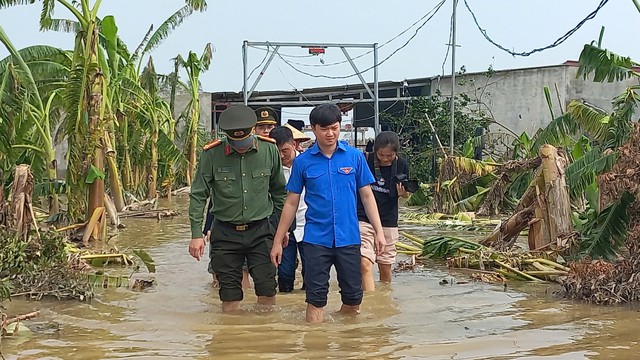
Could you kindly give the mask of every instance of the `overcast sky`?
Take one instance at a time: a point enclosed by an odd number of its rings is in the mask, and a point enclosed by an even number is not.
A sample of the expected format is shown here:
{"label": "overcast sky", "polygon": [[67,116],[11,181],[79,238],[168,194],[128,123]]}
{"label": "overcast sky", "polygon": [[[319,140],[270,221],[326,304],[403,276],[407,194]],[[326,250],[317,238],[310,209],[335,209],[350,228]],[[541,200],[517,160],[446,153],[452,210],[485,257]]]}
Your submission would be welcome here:
{"label": "overcast sky", "polygon": [[[204,91],[241,91],[243,75],[241,47],[243,40],[264,41],[367,43],[383,43],[395,36],[435,7],[439,0],[384,1],[380,0],[358,1],[333,0],[315,1],[274,0],[270,1],[208,1],[207,12],[193,14],[152,54],[157,71],[167,73],[171,71],[170,59],[178,54],[186,55],[191,50],[200,54],[208,41],[216,48],[210,70],[201,76]],[[458,4],[457,67],[464,65],[469,72],[486,70],[491,63],[495,69],[503,69],[558,64],[570,59],[577,60],[583,45],[597,38],[601,25],[606,27],[604,45],[613,51],[640,60],[640,48],[637,44],[637,27],[640,17],[631,0],[611,0],[598,14],[561,46],[527,57],[513,57],[490,44],[480,34],[462,0]],[[468,0],[480,24],[495,41],[514,51],[525,51],[551,44],[597,7],[600,0]],[[379,67],[380,80],[400,80],[441,74],[448,41],[453,0],[448,0],[442,8],[408,45]],[[184,4],[178,0],[103,0],[99,16],[114,15],[122,38],[131,50],[137,46],[151,24],[158,25]],[[0,23],[17,48],[38,44],[46,44],[69,49],[73,43],[73,35],[38,31],[38,22],[42,1],[33,4],[0,10]],[[356,78],[333,80],[309,77],[298,73],[280,59],[276,57],[256,90],[287,89],[342,85],[360,81]],[[348,63],[337,66],[304,66],[299,64],[321,65],[319,57],[304,57],[308,50],[299,48],[282,48],[281,53],[300,57],[284,57],[295,67],[310,73],[337,76],[353,74]],[[415,28],[379,50],[380,61],[399,48],[414,33]],[[266,52],[252,48],[249,52],[249,69],[256,67],[263,59]],[[328,64],[345,60],[340,49],[328,49],[323,59]],[[355,60],[361,71],[374,64],[371,55]],[[54,17],[69,17],[68,12],[58,4]],[[350,50],[352,57],[364,53],[355,49]],[[447,75],[451,70],[449,59],[444,69]],[[371,71],[364,74],[367,80],[374,79]],[[3,59],[8,53],[2,46],[0,55]]]}

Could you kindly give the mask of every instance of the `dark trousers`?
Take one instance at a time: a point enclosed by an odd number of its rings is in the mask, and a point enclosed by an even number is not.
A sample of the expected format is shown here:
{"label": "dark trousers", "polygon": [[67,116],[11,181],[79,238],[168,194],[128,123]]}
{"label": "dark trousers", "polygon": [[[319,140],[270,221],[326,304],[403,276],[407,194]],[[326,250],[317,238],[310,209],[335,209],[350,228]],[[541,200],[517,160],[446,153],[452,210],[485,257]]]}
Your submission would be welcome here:
{"label": "dark trousers", "polygon": [[221,301],[239,301],[243,299],[242,283],[242,275],[243,265],[246,259],[250,275],[253,279],[257,296],[272,296],[276,295],[275,267],[270,260],[270,253],[273,243],[273,227],[265,220],[253,225],[249,225],[247,229],[243,231],[236,230],[234,226],[216,221],[212,230],[211,243],[211,268],[217,275],[220,285],[219,293]]}
{"label": "dark trousers", "polygon": [[305,268],[305,261],[303,253],[303,249],[297,241],[293,233],[289,233],[289,244],[283,249],[282,260],[277,270],[278,276],[278,286],[280,292],[291,292],[294,288],[295,274],[298,264],[298,251],[300,254],[300,258],[302,265],[302,276],[304,280]]}
{"label": "dark trousers", "polygon": [[361,264],[360,245],[353,245],[342,247],[337,247],[329,248],[305,242],[297,244],[304,249],[305,268],[304,281],[306,288],[306,302],[316,307],[326,307],[329,288],[330,273],[331,265],[335,266],[342,300],[342,304],[353,306],[361,304],[363,296],[361,272]]}

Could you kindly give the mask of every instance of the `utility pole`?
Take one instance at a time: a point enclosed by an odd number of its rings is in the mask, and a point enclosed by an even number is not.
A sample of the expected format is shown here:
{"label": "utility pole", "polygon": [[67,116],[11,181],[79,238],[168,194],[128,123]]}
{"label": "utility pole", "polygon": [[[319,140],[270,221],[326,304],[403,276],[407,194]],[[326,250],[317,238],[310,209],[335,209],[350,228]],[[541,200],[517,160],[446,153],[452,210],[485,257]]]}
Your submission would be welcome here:
{"label": "utility pole", "polygon": [[450,105],[451,117],[450,121],[451,125],[450,134],[450,153],[452,157],[454,154],[454,141],[455,119],[455,96],[456,74],[455,56],[456,50],[456,11],[458,0],[453,0],[452,26],[451,43],[451,58],[452,62],[451,67],[451,94]]}

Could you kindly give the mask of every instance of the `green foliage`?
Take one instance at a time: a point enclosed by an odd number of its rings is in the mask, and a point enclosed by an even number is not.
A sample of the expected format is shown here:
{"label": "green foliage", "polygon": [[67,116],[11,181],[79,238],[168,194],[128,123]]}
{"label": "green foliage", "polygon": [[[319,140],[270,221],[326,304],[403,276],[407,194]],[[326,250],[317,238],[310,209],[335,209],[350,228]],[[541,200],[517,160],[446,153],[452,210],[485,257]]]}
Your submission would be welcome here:
{"label": "green foliage", "polygon": [[522,143],[529,145],[529,146],[526,152],[528,157],[533,157],[537,156],[539,150],[542,145],[547,144],[553,145],[557,147],[571,147],[575,142],[572,136],[579,132],[579,127],[570,113],[566,113],[553,119],[545,128],[539,129],[532,140],[527,142]]}
{"label": "green foliage", "polygon": [[422,251],[422,256],[428,258],[445,259],[445,258],[457,255],[461,249],[472,251],[475,251],[481,248],[481,245],[474,242],[458,238],[443,236],[435,236],[437,237],[432,237],[425,240]]}
{"label": "green foliage", "polygon": [[15,232],[0,226],[0,280],[0,292],[9,288],[16,292],[25,292],[30,293],[37,297],[48,294],[64,298],[78,298],[85,299],[91,296],[91,290],[86,278],[70,270],[68,264],[66,248],[67,244],[62,234],[52,231],[40,232],[40,238],[34,230],[30,235],[29,240],[25,241],[15,236]]}
{"label": "green foliage", "polygon": [[624,192],[620,198],[583,226],[583,230],[580,245],[580,250],[581,254],[596,258],[612,259],[616,256],[618,251],[624,244],[628,230],[629,218],[628,208],[635,200],[634,196],[628,192]]}
{"label": "green foliage", "polygon": [[12,291],[13,288],[9,280],[5,278],[6,279],[0,279],[0,302],[1,302],[10,298]]}
{"label": "green foliage", "polygon": [[433,200],[433,196],[432,189],[427,185],[422,185],[416,192],[411,194],[406,203],[407,206],[428,206],[432,205]]}
{"label": "green foliage", "polygon": [[582,196],[589,185],[595,182],[597,174],[600,174],[610,170],[616,162],[618,156],[618,152],[610,152],[605,155],[601,147],[597,146],[569,165],[566,170],[568,188],[572,199],[577,199]]}
{"label": "green foliage", "polygon": [[637,77],[640,75],[635,69],[639,64],[631,60],[631,58],[621,56],[609,51],[590,44],[586,44],[583,49],[580,55],[579,60],[578,77],[588,78],[589,75],[593,75],[593,82],[608,82],[621,81],[633,76]]}
{"label": "green foliage", "polygon": [[104,180],[105,178],[105,173],[101,171],[93,165],[90,165],[89,170],[88,170],[85,182],[88,184],[92,184],[96,179],[100,179]]}
{"label": "green foliage", "polygon": [[141,249],[133,249],[133,253],[143,262],[147,269],[150,273],[155,273],[156,269],[155,263],[153,258],[145,251]]}
{"label": "green foliage", "polygon": [[[444,148],[445,152],[449,153],[450,129],[450,100],[439,95],[428,97],[420,97],[413,99],[407,110],[407,115],[399,117],[392,117],[381,114],[383,123],[389,124],[390,128],[398,134],[402,145],[401,152],[411,165],[411,176],[423,182],[428,182],[435,179],[430,175],[436,171],[438,166],[434,159],[442,157],[443,153],[435,139],[435,135],[430,126],[425,115],[428,115]],[[470,98],[463,94],[455,99],[455,119],[456,123],[454,137],[454,147],[460,151],[468,139],[475,137],[475,132],[477,128],[487,129],[491,121],[487,115],[470,112],[468,108],[470,104]]]}

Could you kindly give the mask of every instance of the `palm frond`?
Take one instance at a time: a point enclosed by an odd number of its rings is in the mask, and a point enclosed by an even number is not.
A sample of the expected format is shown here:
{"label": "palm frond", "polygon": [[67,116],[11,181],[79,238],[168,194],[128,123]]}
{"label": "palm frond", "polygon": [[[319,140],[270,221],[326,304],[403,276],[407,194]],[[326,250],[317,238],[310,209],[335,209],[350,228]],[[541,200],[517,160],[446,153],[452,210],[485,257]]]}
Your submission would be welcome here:
{"label": "palm frond", "polygon": [[199,59],[203,69],[205,71],[209,69],[213,55],[213,47],[211,43],[207,43],[203,52],[203,53]]}
{"label": "palm frond", "polygon": [[82,25],[78,22],[73,20],[67,19],[48,19],[46,23],[41,23],[41,30],[47,30],[59,32],[70,33],[78,33],[81,29]]}
{"label": "palm frond", "polygon": [[605,155],[602,148],[598,146],[592,149],[568,166],[566,170],[567,178],[567,183],[570,193],[571,199],[578,199],[589,185],[595,181],[596,176],[605,172],[610,171],[617,159],[619,154],[616,152],[610,152]]}
{"label": "palm frond", "polygon": [[158,142],[159,157],[165,162],[172,164],[186,162],[187,160],[183,153],[169,137],[165,131],[161,130],[159,133]]}
{"label": "palm frond", "polygon": [[137,60],[141,52],[145,47],[149,40],[152,34],[154,27],[152,24],[138,46],[133,53],[131,57],[133,61]]}
{"label": "palm frond", "polygon": [[55,5],[56,0],[42,0],[42,7],[40,19],[40,31],[49,30],[49,26],[51,22],[51,17],[53,13]]}
{"label": "palm frond", "polygon": [[606,142],[608,138],[608,130],[610,126],[611,116],[605,113],[601,110],[577,100],[572,100],[567,107],[567,112],[571,114],[576,123],[579,124],[580,128],[587,132],[595,139],[601,142]]}
{"label": "palm frond", "polygon": [[33,61],[27,64],[31,71],[35,81],[41,81],[46,80],[47,82],[54,81],[64,81],[68,76],[69,72],[69,68],[63,64],[57,62],[46,60],[41,61]]}
{"label": "palm frond", "polygon": [[196,11],[197,11],[201,12],[206,10],[207,9],[207,5],[206,0],[185,0],[185,3]]}
{"label": "palm frond", "polygon": [[[44,45],[35,45],[18,50],[17,52],[27,64],[36,61],[53,61],[56,59],[68,58],[67,52],[61,49],[50,46]],[[13,56],[11,55],[1,60],[0,61],[0,73],[4,72],[7,66],[12,60]]]}
{"label": "palm frond", "polygon": [[615,257],[618,251],[624,244],[628,230],[628,226],[630,218],[627,210],[630,205],[635,201],[635,197],[629,192],[624,192],[620,198],[610,206],[603,210],[586,228],[586,233],[582,238],[580,244],[580,250],[582,254],[595,258],[600,258],[611,259]]}
{"label": "palm frond", "polygon": [[589,75],[593,74],[593,82],[600,82],[608,81],[609,82],[620,81],[633,76],[639,77],[640,75],[635,69],[639,64],[632,61],[630,57],[624,57],[592,45],[586,44],[581,53],[579,59],[579,65],[577,77],[581,76],[586,79]]}
{"label": "palm frond", "polygon": [[0,9],[18,5],[27,5],[35,3],[35,0],[0,0]]}
{"label": "palm frond", "polygon": [[550,145],[566,147],[571,145],[574,141],[572,135],[579,133],[578,125],[571,114],[567,112],[551,121],[547,126],[536,133],[530,152],[537,154],[541,146],[545,144],[550,144]]}
{"label": "palm frond", "polygon": [[631,121],[632,116],[640,102],[640,95],[637,93],[640,89],[640,85],[634,85],[626,88],[624,92],[617,96],[613,99],[612,103],[614,110],[615,115],[627,121]]}
{"label": "palm frond", "polygon": [[154,49],[161,44],[161,42],[167,38],[173,30],[175,30],[187,17],[193,13],[194,9],[192,6],[186,5],[177,11],[173,14],[162,24],[161,24],[149,39],[141,55],[142,56],[147,53]]}

